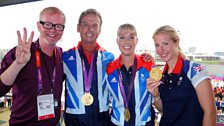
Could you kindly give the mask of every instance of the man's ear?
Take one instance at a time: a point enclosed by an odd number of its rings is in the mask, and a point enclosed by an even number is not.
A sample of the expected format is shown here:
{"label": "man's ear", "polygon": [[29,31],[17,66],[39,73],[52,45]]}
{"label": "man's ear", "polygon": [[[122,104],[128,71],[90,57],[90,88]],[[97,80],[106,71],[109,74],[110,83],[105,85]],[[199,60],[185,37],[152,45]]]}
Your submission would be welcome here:
{"label": "man's ear", "polygon": [[80,27],[78,23],[77,26],[77,32],[80,32]]}

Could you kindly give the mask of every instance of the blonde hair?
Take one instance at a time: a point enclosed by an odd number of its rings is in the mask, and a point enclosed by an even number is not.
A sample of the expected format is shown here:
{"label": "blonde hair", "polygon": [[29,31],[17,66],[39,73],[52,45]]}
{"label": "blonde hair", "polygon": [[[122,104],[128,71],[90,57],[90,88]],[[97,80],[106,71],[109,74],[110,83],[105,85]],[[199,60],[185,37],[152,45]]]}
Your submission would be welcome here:
{"label": "blonde hair", "polygon": [[47,12],[51,14],[55,14],[56,13],[61,14],[64,18],[65,22],[66,20],[65,14],[58,8],[56,7],[48,7],[44,8],[40,13],[39,15],[39,19],[40,21],[42,17],[45,12]]}
{"label": "blonde hair", "polygon": [[134,35],[138,36],[137,35],[137,32],[135,27],[134,26],[134,25],[128,23],[120,25],[117,31],[117,35],[118,37],[123,29],[128,29],[132,31],[133,31]]}
{"label": "blonde hair", "polygon": [[[155,36],[159,34],[167,34],[174,43],[176,43],[180,41],[180,39],[178,33],[174,28],[169,25],[165,25],[163,26],[162,26],[157,29],[156,30],[153,35],[152,38],[155,39]],[[186,57],[182,50],[181,49],[179,45],[178,49],[178,53],[179,52],[182,58],[186,59]]]}

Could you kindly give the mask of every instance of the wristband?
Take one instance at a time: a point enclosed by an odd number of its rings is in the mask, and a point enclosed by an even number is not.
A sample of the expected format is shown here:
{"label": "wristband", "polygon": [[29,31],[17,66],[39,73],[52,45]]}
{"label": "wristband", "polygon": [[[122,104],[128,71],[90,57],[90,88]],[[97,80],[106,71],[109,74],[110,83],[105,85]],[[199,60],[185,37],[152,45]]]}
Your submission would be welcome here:
{"label": "wristband", "polygon": [[154,102],[158,102],[160,100],[160,96],[156,97],[152,97],[154,98]]}

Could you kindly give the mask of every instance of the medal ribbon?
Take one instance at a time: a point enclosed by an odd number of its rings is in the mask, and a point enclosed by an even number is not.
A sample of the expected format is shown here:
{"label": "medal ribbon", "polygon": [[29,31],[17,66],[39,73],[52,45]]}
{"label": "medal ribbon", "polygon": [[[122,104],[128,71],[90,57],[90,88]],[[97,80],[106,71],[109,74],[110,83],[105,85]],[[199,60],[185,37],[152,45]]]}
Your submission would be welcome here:
{"label": "medal ribbon", "polygon": [[84,61],[84,53],[82,49],[82,46],[81,48],[81,54],[80,52],[82,59],[82,68],[84,69],[82,69],[84,77],[84,83],[85,93],[89,93],[90,92],[91,84],[93,76],[93,74],[96,64],[96,56],[97,52],[94,48],[94,52],[93,50],[91,61],[90,66],[90,68],[87,76],[87,72]]}
{"label": "medal ribbon", "polygon": [[[35,51],[36,64],[37,68],[38,82],[38,93],[41,94],[43,88],[42,79],[41,66],[40,55],[40,51],[38,50]],[[55,47],[54,51],[54,55],[55,57],[54,66],[53,75],[54,76],[50,77],[52,83],[51,86],[51,93],[54,87],[56,76],[56,52],[57,52]],[[36,46],[39,48],[40,48],[39,44],[37,42]]]}
{"label": "medal ribbon", "polygon": [[126,96],[124,88],[122,81],[122,75],[119,69],[118,70],[119,84],[119,88],[120,86],[122,96],[124,100],[125,108],[128,108],[128,102],[131,96],[132,90],[133,90],[134,82],[135,77],[137,68],[137,59],[135,58],[133,66],[131,75],[129,88],[128,91],[128,99]]}

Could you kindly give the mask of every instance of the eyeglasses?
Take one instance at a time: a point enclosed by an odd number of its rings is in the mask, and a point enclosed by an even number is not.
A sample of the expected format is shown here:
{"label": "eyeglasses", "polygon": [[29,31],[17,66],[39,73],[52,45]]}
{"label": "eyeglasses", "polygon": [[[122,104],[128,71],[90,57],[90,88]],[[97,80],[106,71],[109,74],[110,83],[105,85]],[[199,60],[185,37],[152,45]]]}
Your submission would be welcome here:
{"label": "eyeglasses", "polygon": [[38,23],[42,24],[43,28],[48,29],[52,29],[54,27],[55,30],[59,31],[63,31],[65,27],[64,25],[58,24],[53,24],[49,22],[45,22],[41,21]]}

